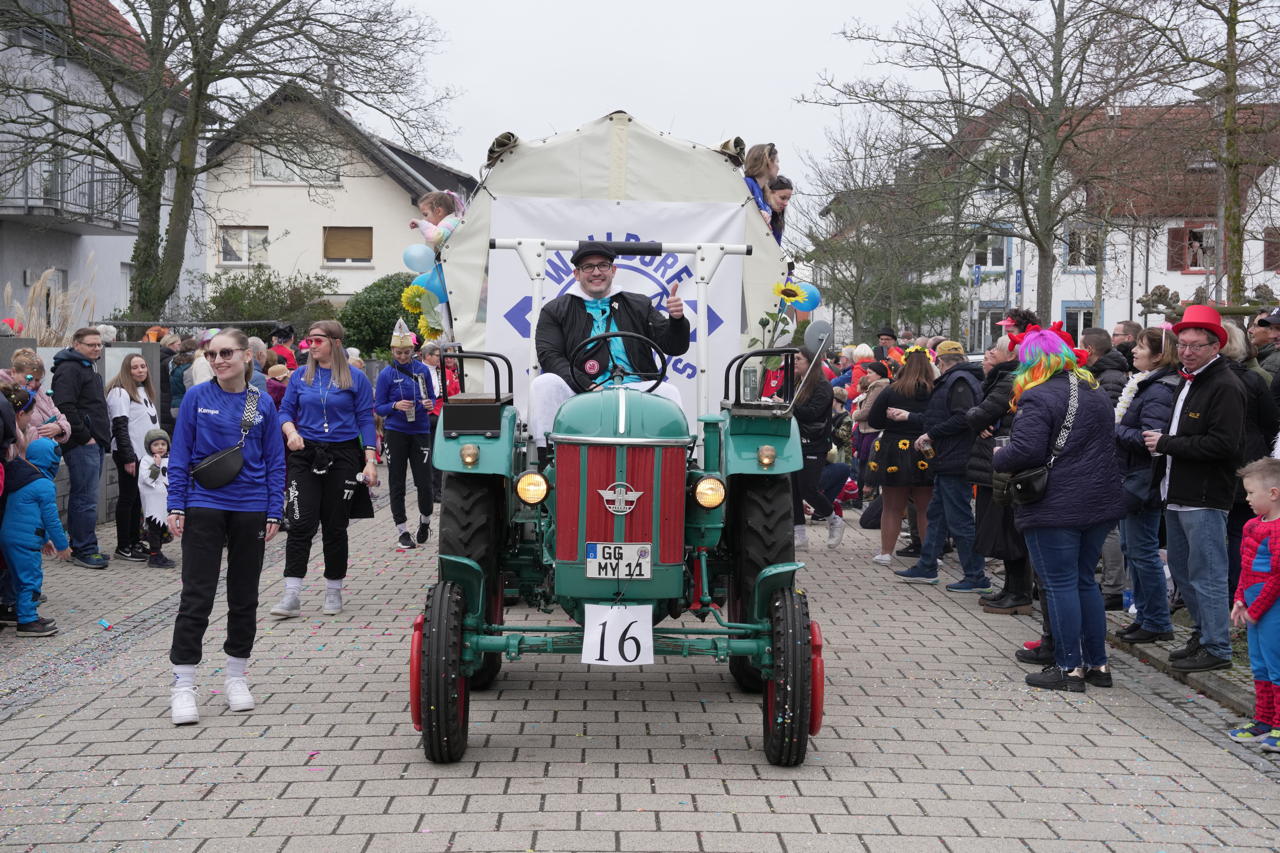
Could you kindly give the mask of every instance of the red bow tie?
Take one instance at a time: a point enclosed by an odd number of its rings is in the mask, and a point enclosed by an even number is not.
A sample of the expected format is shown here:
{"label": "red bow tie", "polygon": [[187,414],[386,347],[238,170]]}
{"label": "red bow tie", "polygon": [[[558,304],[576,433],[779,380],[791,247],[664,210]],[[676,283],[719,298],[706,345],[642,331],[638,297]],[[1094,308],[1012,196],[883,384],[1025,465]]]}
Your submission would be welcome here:
{"label": "red bow tie", "polygon": [[1192,382],[1195,378],[1196,374],[1186,372],[1185,370],[1179,369],[1178,373],[1188,382]]}

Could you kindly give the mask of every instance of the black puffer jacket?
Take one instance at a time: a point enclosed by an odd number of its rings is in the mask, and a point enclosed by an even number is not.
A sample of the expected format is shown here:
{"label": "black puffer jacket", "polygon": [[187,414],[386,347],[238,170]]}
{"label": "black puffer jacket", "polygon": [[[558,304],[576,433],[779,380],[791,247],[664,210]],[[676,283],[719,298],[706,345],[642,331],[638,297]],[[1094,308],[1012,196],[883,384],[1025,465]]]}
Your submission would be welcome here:
{"label": "black puffer jacket", "polygon": [[1116,349],[1112,349],[1086,368],[1093,374],[1099,385],[1107,394],[1114,409],[1129,379],[1129,364],[1122,353]]}
{"label": "black puffer jacket", "polygon": [[982,401],[967,411],[966,419],[970,429],[977,435],[988,429],[992,429],[992,437],[987,438],[977,437],[973,444],[966,469],[966,477],[969,482],[985,486],[992,485],[992,453],[995,435],[1008,435],[1013,418],[1010,408],[1013,378],[1019,362],[1013,359],[995,365],[985,378],[982,386],[984,394]]}
{"label": "black puffer jacket", "polygon": [[1191,385],[1181,409],[1176,435],[1165,433],[1156,445],[1158,456],[1153,471],[1153,482],[1160,483],[1168,465],[1172,461],[1167,502],[1190,507],[1230,510],[1234,501],[1238,477],[1234,474],[1242,462],[1245,412],[1245,391],[1224,357],[1219,356],[1199,373]]}
{"label": "black puffer jacket", "polygon": [[811,392],[804,400],[797,403],[792,414],[797,422],[804,455],[811,456],[816,454],[825,458],[831,446],[831,424],[833,389],[820,373],[815,376],[816,381]]}
{"label": "black puffer jacket", "polygon": [[981,399],[982,373],[979,365],[963,362],[952,366],[937,379],[925,413],[910,415],[911,420],[920,422],[932,441],[936,455],[930,467],[937,474],[959,475],[965,472],[974,436],[966,421],[967,411]]}
{"label": "black puffer jacket", "polygon": [[[568,356],[577,345],[591,336],[592,320],[581,297],[569,291],[543,306],[537,325],[536,350],[539,363],[544,372],[554,373],[574,387]],[[688,318],[672,319],[656,310],[648,298],[635,293],[617,292],[610,297],[611,317],[619,331],[638,333],[650,339],[668,356],[683,355],[689,349],[690,326]],[[584,373],[593,380],[607,378],[611,363],[608,341],[601,341],[586,350],[579,358],[580,381],[585,381]],[[627,357],[635,371],[655,374],[658,369],[653,355],[645,343],[626,337],[624,344]]]}
{"label": "black puffer jacket", "polygon": [[53,402],[69,422],[71,435],[64,449],[69,449],[86,444],[92,439],[105,450],[111,444],[111,427],[105,398],[103,378],[94,370],[94,363],[71,347],[57,352],[53,358]]}

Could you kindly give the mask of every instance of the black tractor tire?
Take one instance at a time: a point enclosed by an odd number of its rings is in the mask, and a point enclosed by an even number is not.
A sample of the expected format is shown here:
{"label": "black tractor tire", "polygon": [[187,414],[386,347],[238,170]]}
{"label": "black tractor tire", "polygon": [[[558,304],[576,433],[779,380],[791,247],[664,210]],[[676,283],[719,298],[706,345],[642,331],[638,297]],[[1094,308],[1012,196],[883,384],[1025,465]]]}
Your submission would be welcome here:
{"label": "black tractor tire", "polygon": [[[503,624],[505,581],[499,569],[499,556],[505,533],[505,522],[502,516],[502,480],[492,476],[450,473],[445,474],[441,503],[441,518],[439,534],[439,553],[472,559],[482,568],[485,579],[485,620],[490,624]],[[470,677],[469,689],[476,691],[489,689],[502,667],[501,653],[485,652],[481,665]]]}
{"label": "black tractor tire", "polygon": [[452,763],[461,759],[467,749],[470,694],[466,678],[462,675],[463,620],[465,611],[464,598],[461,588],[453,582],[441,581],[428,592],[422,649],[420,697],[424,754],[432,763]]}
{"label": "black tractor tire", "polygon": [[764,750],[768,761],[776,766],[797,766],[804,761],[807,748],[813,698],[812,687],[810,620],[805,596],[790,586],[776,591],[770,604],[773,657],[773,677],[766,685],[763,707]]}
{"label": "black tractor tire", "polygon": [[[747,611],[759,572],[771,564],[794,561],[794,535],[790,477],[786,475],[749,476],[740,475],[733,478],[730,484],[730,527],[733,567],[727,583],[727,605],[729,621],[746,621],[750,615]],[[731,675],[742,690],[749,693],[760,693],[766,685],[759,669],[751,664],[748,656],[730,656],[729,667]]]}

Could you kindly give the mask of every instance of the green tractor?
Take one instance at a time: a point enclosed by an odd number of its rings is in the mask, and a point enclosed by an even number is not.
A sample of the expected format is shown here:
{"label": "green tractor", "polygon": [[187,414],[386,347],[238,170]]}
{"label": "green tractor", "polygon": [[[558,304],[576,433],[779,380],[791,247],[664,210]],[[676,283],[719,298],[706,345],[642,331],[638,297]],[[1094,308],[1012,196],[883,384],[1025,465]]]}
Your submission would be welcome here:
{"label": "green tractor", "polygon": [[[453,352],[452,357],[482,362],[493,390],[449,397],[434,440],[434,463],[444,471],[438,579],[413,625],[410,670],[410,712],[429,761],[458,762],[467,749],[470,694],[491,687],[503,664],[533,653],[576,654],[585,664],[636,665],[651,662],[654,655],[707,656],[725,664],[742,691],[762,693],[763,747],[771,764],[798,766],[822,722],[824,683],[821,632],[797,583],[789,474],[803,465],[797,428],[787,404],[743,398],[744,367],[754,360],[773,358],[794,382],[793,348],[745,352],[728,363],[720,411],[699,416],[696,435],[678,404],[650,392],[666,378],[666,360],[659,351],[661,372],[636,383],[575,395],[558,409],[548,441],[551,461],[539,472],[532,438],[513,404],[514,371],[507,357],[487,352]],[[628,254],[686,251],[694,254],[701,297],[720,257],[750,252],[749,246],[693,246],[626,243]],[[504,610],[514,598],[549,613],[562,610],[570,624],[504,625]],[[542,253],[578,247],[575,241],[493,241],[498,249],[538,244]],[[527,263],[536,286],[539,259]]]}

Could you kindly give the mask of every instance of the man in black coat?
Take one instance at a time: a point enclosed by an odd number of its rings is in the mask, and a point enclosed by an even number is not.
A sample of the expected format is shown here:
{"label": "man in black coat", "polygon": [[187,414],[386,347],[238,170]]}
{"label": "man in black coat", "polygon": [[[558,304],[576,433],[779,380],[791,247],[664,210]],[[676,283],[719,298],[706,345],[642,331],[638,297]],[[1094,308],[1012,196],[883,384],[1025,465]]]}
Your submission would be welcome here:
{"label": "man in black coat", "polygon": [[[941,341],[936,348],[937,363],[941,373],[924,412],[907,414],[907,421],[919,421],[925,431],[916,442],[916,447],[926,454],[932,449],[934,458],[925,462],[934,473],[934,487],[927,511],[928,527],[919,558],[912,568],[894,573],[905,581],[937,584],[938,580],[937,561],[947,537],[952,537],[964,574],[964,579],[945,588],[952,592],[990,593],[991,583],[985,572],[985,559],[974,551],[975,524],[966,469],[976,434],[968,427],[967,412],[982,399],[982,373],[980,365],[969,363],[962,345],[954,341]],[[889,410],[889,417],[902,410]]]}
{"label": "man in black coat", "polygon": [[[576,283],[567,291],[543,306],[537,323],[536,352],[542,372],[530,385],[530,426],[539,447],[545,447],[547,433],[561,404],[575,394],[574,367],[578,383],[587,384],[592,392],[612,385],[647,381],[636,374],[656,375],[660,368],[647,344],[632,338],[615,338],[594,344],[578,355],[578,363],[570,367],[569,356],[582,341],[605,332],[621,331],[637,333],[653,341],[667,355],[684,355],[690,344],[690,324],[683,311],[683,302],[673,285],[665,301],[666,315],[658,311],[647,297],[617,289],[614,284],[616,254],[607,244],[590,241],[581,243],[571,257]],[[672,385],[664,382],[653,392],[681,404],[680,392]]]}
{"label": "man in black coat", "polygon": [[74,563],[86,568],[103,569],[110,560],[101,552],[96,538],[97,502],[103,456],[111,441],[111,430],[105,398],[103,380],[93,365],[101,357],[103,346],[102,336],[96,328],[81,328],[74,333],[71,346],[53,356],[53,402],[69,422],[71,435],[63,450],[69,473],[69,488],[67,505],[68,531]]}
{"label": "man in black coat", "polygon": [[1229,633],[1228,561],[1226,550],[1227,516],[1236,495],[1236,473],[1241,461],[1246,394],[1219,351],[1228,339],[1217,311],[1207,306],[1191,305],[1174,328],[1183,381],[1175,400],[1171,423],[1166,432],[1147,431],[1142,434],[1149,452],[1159,454],[1154,471],[1165,505],[1169,568],[1197,629],[1185,647],[1170,654],[1173,668],[1187,672],[1229,668],[1233,664]]}
{"label": "man in black coat", "polygon": [[1089,354],[1087,362],[1084,366],[1093,374],[1099,385],[1107,394],[1114,408],[1128,380],[1130,366],[1124,355],[1112,346],[1112,336],[1104,329],[1096,328],[1088,328],[1081,333],[1080,344]]}

